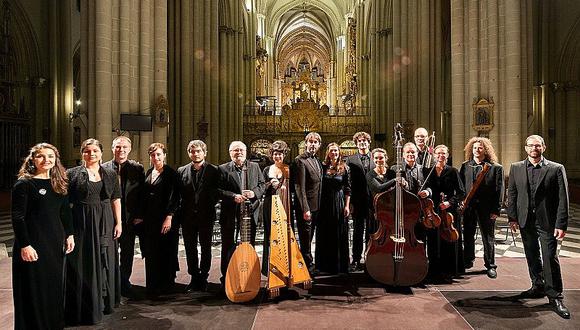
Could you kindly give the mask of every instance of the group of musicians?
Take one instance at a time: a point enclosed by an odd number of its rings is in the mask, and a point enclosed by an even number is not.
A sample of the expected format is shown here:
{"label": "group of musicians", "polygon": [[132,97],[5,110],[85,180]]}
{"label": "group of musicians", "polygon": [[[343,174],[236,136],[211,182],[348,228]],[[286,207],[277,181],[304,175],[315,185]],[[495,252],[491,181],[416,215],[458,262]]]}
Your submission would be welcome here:
{"label": "group of musicians", "polygon": [[[221,241],[221,282],[224,286],[229,261],[236,247],[243,205],[250,205],[251,228],[250,243],[254,246],[261,200],[267,213],[271,208],[271,197],[281,191],[293,197],[292,208],[285,211],[297,228],[301,253],[311,275],[322,273],[345,273],[365,270],[363,247],[368,246],[378,228],[373,203],[375,196],[398,185],[422,201],[433,201],[433,214],[451,214],[450,223],[435,224],[426,210],[417,218],[414,233],[426,246],[428,261],[427,282],[448,283],[474,265],[476,226],[480,228],[487,276],[493,279],[498,276],[495,260],[495,222],[502,208],[504,191],[504,173],[490,140],[483,137],[472,137],[465,146],[465,161],[458,170],[449,165],[449,147],[428,142],[429,136],[425,127],[414,131],[414,141],[403,145],[397,165],[389,166],[387,150],[380,148],[370,149],[371,139],[367,132],[356,132],[353,137],[358,152],[342,159],[339,144],[329,143],[322,162],[317,156],[323,140],[317,132],[309,132],[305,138],[305,151],[288,165],[283,161],[289,149],[285,141],[274,141],[269,153],[274,163],[262,171],[258,164],[247,160],[247,147],[242,141],[233,141],[229,146],[230,161],[215,167],[206,160],[207,146],[202,140],[191,140],[186,150],[191,162],[174,170],[165,163],[166,147],[159,142],[148,147],[152,167],[145,172],[143,166],[129,159],[131,139],[121,136],[116,138],[111,146],[115,158],[101,166],[102,145],[95,139],[87,139],[80,148],[84,164],[67,172],[71,203],[78,203],[78,210],[65,218],[55,210],[55,221],[63,221],[67,235],[67,290],[83,302],[85,294],[97,303],[89,310],[76,312],[70,324],[95,324],[119,302],[119,291],[125,296],[132,296],[131,277],[135,238],[138,234],[146,265],[147,290],[154,296],[170,291],[176,279],[179,226],[182,230],[190,282],[187,291],[206,291],[211,263],[211,243],[216,215],[215,204],[221,200],[219,218]],[[558,315],[569,319],[570,313],[563,303],[563,288],[556,241],[565,237],[569,215],[567,178],[564,166],[543,157],[546,146],[542,136],[532,135],[525,140],[526,159],[511,165],[507,199],[507,212],[511,230],[520,230],[532,285],[520,295],[522,299],[547,297]],[[13,204],[22,206],[21,216],[13,218],[18,244],[22,245],[22,256],[15,256],[15,263],[33,266],[37,258],[33,242],[26,246],[26,233],[32,229],[26,202],[28,195],[43,199],[47,189],[34,190],[39,184],[36,177],[49,178],[55,184],[67,185],[56,147],[40,143],[32,149],[22,169]],[[264,259],[268,259],[270,216],[264,213]],[[353,217],[352,251],[348,247],[348,219]],[[117,239],[120,243],[120,255],[107,252]],[[82,284],[85,277],[94,279],[92,288]],[[78,277],[80,290],[68,282]],[[109,303],[103,307],[101,296],[106,294]],[[314,236],[316,241],[314,254],[311,248]],[[64,220],[72,217],[72,225],[67,225]],[[200,259],[197,250],[198,242],[201,247]]]}

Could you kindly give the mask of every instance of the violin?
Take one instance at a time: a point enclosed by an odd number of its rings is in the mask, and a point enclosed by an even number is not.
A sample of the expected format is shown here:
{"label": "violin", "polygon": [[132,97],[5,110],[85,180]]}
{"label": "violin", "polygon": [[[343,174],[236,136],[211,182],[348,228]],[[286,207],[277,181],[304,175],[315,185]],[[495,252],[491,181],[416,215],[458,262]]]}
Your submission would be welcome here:
{"label": "violin", "polygon": [[434,211],[434,202],[429,198],[419,199],[424,215],[423,226],[429,229],[436,228],[440,226],[442,221],[441,217]]}
{"label": "violin", "polygon": [[[454,226],[454,217],[452,213],[447,212],[447,208],[446,210],[440,209],[439,213],[442,220],[443,225],[441,227],[440,233],[440,237],[445,240],[450,242],[454,242],[458,240],[459,236],[459,232],[457,230]],[[445,203],[445,195],[442,191],[441,196],[441,203]]]}

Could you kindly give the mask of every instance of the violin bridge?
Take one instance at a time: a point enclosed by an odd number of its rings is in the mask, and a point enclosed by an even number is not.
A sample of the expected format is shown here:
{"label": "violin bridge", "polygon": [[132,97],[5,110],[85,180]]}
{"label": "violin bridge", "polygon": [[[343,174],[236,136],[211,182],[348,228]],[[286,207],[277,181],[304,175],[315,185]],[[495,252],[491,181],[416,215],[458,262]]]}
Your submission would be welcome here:
{"label": "violin bridge", "polygon": [[405,243],[406,241],[405,237],[401,236],[399,236],[391,235],[390,237],[393,242],[398,243]]}

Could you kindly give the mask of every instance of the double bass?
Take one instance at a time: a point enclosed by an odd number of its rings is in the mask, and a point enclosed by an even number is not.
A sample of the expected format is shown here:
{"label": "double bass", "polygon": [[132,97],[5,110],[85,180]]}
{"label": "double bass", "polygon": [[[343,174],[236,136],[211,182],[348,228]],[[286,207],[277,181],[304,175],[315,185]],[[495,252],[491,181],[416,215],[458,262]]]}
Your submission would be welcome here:
{"label": "double bass", "polygon": [[419,241],[415,236],[414,229],[420,218],[420,204],[418,196],[404,189],[401,184],[403,164],[402,155],[403,138],[402,133],[402,127],[399,122],[395,128],[395,142],[397,157],[397,169],[396,178],[397,182],[394,187],[384,192],[377,194],[374,198],[375,217],[378,224],[378,230],[371,235],[366,255],[366,269],[370,276],[377,281],[384,284],[394,286],[410,286],[421,282],[426,276],[428,269],[428,263],[423,242]]}

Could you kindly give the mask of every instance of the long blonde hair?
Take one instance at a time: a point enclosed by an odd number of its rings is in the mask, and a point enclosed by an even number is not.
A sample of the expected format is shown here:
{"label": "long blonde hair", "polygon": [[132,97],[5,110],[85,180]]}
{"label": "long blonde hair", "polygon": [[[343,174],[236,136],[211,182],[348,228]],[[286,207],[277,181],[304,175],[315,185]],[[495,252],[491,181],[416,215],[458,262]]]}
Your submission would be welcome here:
{"label": "long blonde hair", "polygon": [[60,160],[60,155],[58,149],[54,146],[48,143],[38,143],[31,148],[28,155],[22,164],[18,174],[18,179],[25,178],[31,178],[36,175],[37,169],[34,164],[34,159],[40,150],[45,149],[51,149],[55,154],[55,165],[50,171],[50,179],[53,190],[57,193],[62,195],[66,195],[68,191],[68,179],[66,175],[66,172]]}
{"label": "long blonde hair", "polygon": [[337,143],[333,142],[327,146],[324,164],[329,166],[328,170],[330,175],[331,168],[330,167],[332,163],[329,155],[331,147],[335,147],[338,148],[339,152],[336,169],[336,174],[342,175],[346,172],[347,168],[345,161],[342,158],[340,154],[340,147]]}
{"label": "long blonde hair", "polygon": [[488,138],[482,137],[472,137],[468,142],[464,148],[465,156],[465,161],[469,160],[473,158],[473,144],[478,142],[481,143],[484,149],[485,158],[493,164],[498,162],[498,158],[493,147],[491,142]]}

